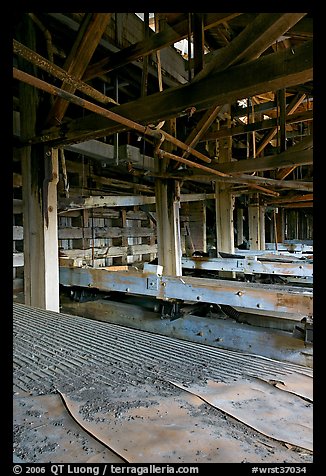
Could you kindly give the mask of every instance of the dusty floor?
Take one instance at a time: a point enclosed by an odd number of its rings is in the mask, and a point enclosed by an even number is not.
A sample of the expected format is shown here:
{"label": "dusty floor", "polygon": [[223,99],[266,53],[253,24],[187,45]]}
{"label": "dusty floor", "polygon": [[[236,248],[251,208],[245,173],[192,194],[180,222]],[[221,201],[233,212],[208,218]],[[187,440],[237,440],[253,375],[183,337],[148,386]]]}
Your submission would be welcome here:
{"label": "dusty floor", "polygon": [[312,431],[312,369],[257,356],[209,347],[89,319],[33,309],[14,303],[14,462],[51,462],[210,463],[264,462],[309,463],[313,462]]}

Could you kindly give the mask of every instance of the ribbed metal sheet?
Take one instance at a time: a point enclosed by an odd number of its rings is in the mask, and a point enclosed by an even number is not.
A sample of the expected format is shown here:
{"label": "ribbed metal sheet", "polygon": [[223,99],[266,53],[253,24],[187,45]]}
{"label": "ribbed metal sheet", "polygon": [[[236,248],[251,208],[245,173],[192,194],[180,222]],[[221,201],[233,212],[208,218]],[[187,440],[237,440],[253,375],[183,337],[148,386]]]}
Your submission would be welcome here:
{"label": "ribbed metal sheet", "polygon": [[254,355],[215,348],[142,331],[80,317],[33,308],[19,303],[13,303],[13,315],[14,349],[13,355],[14,371],[14,391],[27,391],[33,394],[54,392],[58,388],[65,389],[82,388],[83,384],[91,382],[115,387],[123,382],[130,385],[146,382],[164,381],[178,381],[184,384],[205,381],[209,379],[222,382],[231,382],[240,378],[253,377],[276,380],[295,371],[311,377],[313,373],[312,369],[294,364],[277,361]]}

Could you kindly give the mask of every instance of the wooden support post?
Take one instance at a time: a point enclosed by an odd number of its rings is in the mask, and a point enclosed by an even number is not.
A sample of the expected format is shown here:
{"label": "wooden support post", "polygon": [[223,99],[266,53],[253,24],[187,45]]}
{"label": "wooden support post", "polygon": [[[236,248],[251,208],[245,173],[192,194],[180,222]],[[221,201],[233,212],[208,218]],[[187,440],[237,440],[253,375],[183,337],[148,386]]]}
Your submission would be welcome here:
{"label": "wooden support post", "polygon": [[284,235],[284,209],[282,208],[278,208],[278,213],[276,213],[276,220],[277,238],[277,242],[279,243],[283,243],[285,238]]}
{"label": "wooden support post", "polygon": [[286,149],[286,97],[285,93],[286,91],[285,89],[281,89],[277,91],[277,99],[279,118],[279,138],[278,142],[279,146],[279,153],[284,152]]}
{"label": "wooden support post", "polygon": [[156,198],[157,224],[158,258],[158,264],[162,265],[164,275],[173,275],[182,276],[181,257],[182,254],[180,232],[179,203],[175,198],[174,181],[157,179],[155,188]]}
{"label": "wooden support post", "polygon": [[[233,218],[234,198],[229,184],[225,183],[216,182],[215,188],[216,192],[216,197],[215,201],[216,205],[216,221],[217,243],[217,252],[221,252],[234,253],[234,227]],[[219,163],[231,162],[231,148],[232,138],[231,137],[219,140]],[[230,277],[230,272],[225,275],[221,271],[221,276]],[[231,123],[229,118],[228,124],[230,127]],[[231,273],[232,278],[235,273]]]}
{"label": "wooden support post", "polygon": [[249,244],[250,250],[260,250],[260,215],[259,198],[259,194],[253,194],[251,201],[248,208],[249,230]]}
{"label": "wooden support post", "polygon": [[59,178],[58,149],[47,149],[45,156],[45,166],[49,172],[49,178],[45,177],[45,181],[43,189],[43,223],[44,245],[44,291],[45,309],[59,312],[59,269],[58,246],[57,204],[57,185]]}
{"label": "wooden support post", "polygon": [[[57,225],[57,195],[58,167],[58,151],[46,150],[46,155],[43,145],[25,146],[21,150],[24,238],[24,285],[25,303],[29,305],[59,312],[59,279]],[[38,110],[39,99],[37,90],[26,84],[20,83],[19,88],[21,123],[21,140],[27,140],[35,135],[35,128]],[[25,16],[23,25],[20,31],[21,41],[33,50],[36,50],[36,42],[34,26],[30,18]],[[19,58],[18,62],[27,72],[35,73],[35,68]]]}
{"label": "wooden support post", "polygon": [[237,246],[241,245],[242,244],[244,240],[243,227],[243,208],[239,208],[238,206],[236,213],[237,217]]}
{"label": "wooden support post", "polygon": [[216,183],[215,187],[216,193],[216,216],[217,238],[217,251],[220,252],[234,253],[234,238],[233,215],[234,198],[229,187],[225,185],[220,183]]}
{"label": "wooden support post", "polygon": [[[49,149],[42,156],[43,148],[34,146],[22,149],[23,192],[24,200],[24,278],[25,303],[32,306],[59,312],[59,271],[57,225],[57,196],[58,168],[58,151]],[[44,164],[47,171],[44,171]]]}
{"label": "wooden support post", "polygon": [[196,75],[203,69],[204,63],[204,28],[203,13],[194,13],[193,18],[193,32],[194,54],[194,75]]}
{"label": "wooden support post", "polygon": [[259,209],[259,221],[260,241],[260,250],[265,250],[266,238],[265,240],[266,235],[265,230],[265,213],[266,207],[262,204],[260,204]]}

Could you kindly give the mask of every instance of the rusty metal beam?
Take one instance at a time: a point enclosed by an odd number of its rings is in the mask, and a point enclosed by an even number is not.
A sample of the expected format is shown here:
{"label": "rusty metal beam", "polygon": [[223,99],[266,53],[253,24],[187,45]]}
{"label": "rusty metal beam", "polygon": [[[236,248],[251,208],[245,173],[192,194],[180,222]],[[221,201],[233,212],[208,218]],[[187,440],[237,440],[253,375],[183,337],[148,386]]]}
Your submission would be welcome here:
{"label": "rusty metal beam", "polygon": [[105,104],[110,102],[118,105],[118,103],[113,99],[96,90],[96,89],[74,77],[65,70],[56,65],[32,50],[28,48],[13,38],[13,52],[36,66],[80,91],[98,101]]}

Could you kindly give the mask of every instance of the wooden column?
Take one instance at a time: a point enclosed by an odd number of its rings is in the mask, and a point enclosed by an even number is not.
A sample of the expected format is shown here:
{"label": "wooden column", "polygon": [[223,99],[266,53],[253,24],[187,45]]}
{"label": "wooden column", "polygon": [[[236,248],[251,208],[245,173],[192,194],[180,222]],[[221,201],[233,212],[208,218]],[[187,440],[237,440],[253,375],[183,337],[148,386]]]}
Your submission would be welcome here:
{"label": "wooden column", "polygon": [[265,241],[266,243],[265,236],[265,212],[266,208],[265,205],[261,204],[260,203],[259,210],[259,222],[260,242],[260,250],[265,250]]}
{"label": "wooden column", "polygon": [[58,150],[50,149],[44,153],[43,147],[24,147],[22,154],[24,217],[24,281],[25,303],[32,306],[59,312],[59,274],[58,251],[57,218],[57,193],[58,171]]}
{"label": "wooden column", "polygon": [[236,211],[237,221],[237,246],[241,245],[242,244],[244,240],[243,227],[243,208],[239,208],[239,206]]}
{"label": "wooden column", "polygon": [[193,22],[193,33],[194,55],[194,75],[198,74],[202,70],[204,66],[204,19],[202,13],[194,13],[192,18]]}
{"label": "wooden column", "polygon": [[249,244],[250,250],[260,250],[260,215],[259,198],[259,194],[253,194],[249,204],[248,210],[249,232]]}
{"label": "wooden column", "polygon": [[[163,266],[163,273],[166,275],[171,275],[182,276],[182,267],[181,263],[182,251],[180,228],[180,182],[170,179],[156,179],[155,184],[155,189],[157,221],[158,264]],[[162,159],[156,158],[156,168],[159,173],[166,173],[168,163],[168,159]],[[166,121],[165,128],[168,128],[168,132],[174,135],[175,129],[175,120]],[[161,147],[171,153],[172,144],[164,142]]]}
{"label": "wooden column", "polygon": [[49,172],[49,178],[45,177],[45,181],[43,189],[43,225],[44,247],[44,293],[45,309],[59,312],[59,269],[58,246],[57,202],[57,185],[59,177],[58,154],[58,149],[47,149],[45,156],[45,166]]}
{"label": "wooden column", "polygon": [[279,243],[283,243],[284,241],[284,209],[282,208],[278,208],[277,211],[276,216],[276,220],[277,238],[277,242]]}
{"label": "wooden column", "polygon": [[[217,252],[221,252],[234,253],[234,228],[233,219],[234,197],[231,191],[230,185],[222,182],[216,182],[215,189],[216,193],[216,197],[215,201],[216,205],[216,221],[217,243]],[[218,162],[220,163],[231,162],[231,151],[232,137],[229,137],[219,140],[219,157]],[[228,124],[230,127],[230,118]]]}
{"label": "wooden column", "polygon": [[[179,209],[180,203],[177,199],[180,192],[179,182],[169,179],[164,180],[156,179],[155,184],[156,209],[158,262],[163,268],[163,275],[169,275],[182,276],[181,258],[182,252],[180,230],[180,216]],[[159,173],[165,173],[167,168],[168,163],[166,159],[160,159],[156,159],[156,168]],[[168,143],[166,147],[171,146]]]}
{"label": "wooden column", "polygon": [[175,184],[174,180],[163,180],[157,179],[155,187],[157,222],[158,264],[163,265],[163,273],[166,275],[171,275],[182,276],[181,258],[182,254],[180,232],[179,202],[175,198]]}
{"label": "wooden column", "polygon": [[278,139],[279,153],[284,152],[286,149],[286,120],[285,122],[286,114],[286,97],[285,93],[286,91],[285,89],[282,89],[278,90],[276,95],[277,99],[278,110],[279,128],[279,135]]}
{"label": "wooden column", "polygon": [[[58,150],[44,149],[43,145],[34,145],[21,148],[23,209],[24,243],[24,283],[25,303],[29,305],[59,312],[58,244],[57,233],[57,192],[58,170]],[[19,83],[20,111],[20,131],[22,142],[35,136],[39,99],[37,90],[27,84]],[[23,19],[22,25],[18,33],[19,39],[32,50],[36,52],[36,42],[34,25],[31,19],[26,15]],[[18,65],[27,72],[36,75],[36,69],[23,59],[18,59]]]}

